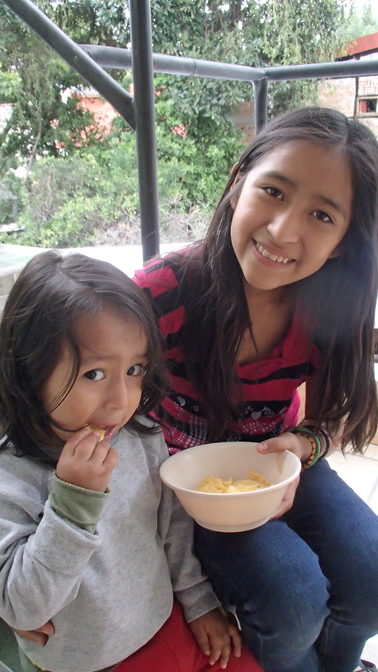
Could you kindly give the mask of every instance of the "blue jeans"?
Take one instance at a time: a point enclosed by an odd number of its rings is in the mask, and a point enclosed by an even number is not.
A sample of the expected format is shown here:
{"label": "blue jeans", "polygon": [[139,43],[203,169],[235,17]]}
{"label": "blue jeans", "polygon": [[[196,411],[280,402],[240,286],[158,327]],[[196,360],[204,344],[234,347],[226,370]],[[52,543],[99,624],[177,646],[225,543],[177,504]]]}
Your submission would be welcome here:
{"label": "blue jeans", "polygon": [[258,529],[240,533],[217,533],[195,526],[195,550],[224,607],[235,606],[245,640],[265,672],[352,672],[357,666],[366,640],[378,633],[378,517],[338,476],[324,460],[302,473],[293,508],[279,520],[269,522]]}

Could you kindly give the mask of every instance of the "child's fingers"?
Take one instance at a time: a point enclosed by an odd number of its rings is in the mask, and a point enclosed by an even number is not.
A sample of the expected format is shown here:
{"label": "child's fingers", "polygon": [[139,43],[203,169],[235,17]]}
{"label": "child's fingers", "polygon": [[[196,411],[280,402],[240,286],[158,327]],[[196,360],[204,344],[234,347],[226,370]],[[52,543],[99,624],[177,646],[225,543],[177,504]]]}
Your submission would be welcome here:
{"label": "child's fingers", "polygon": [[[118,457],[116,450],[110,446],[109,441],[100,441],[100,436],[89,429],[90,434],[84,433],[86,428],[79,432],[70,440],[71,446],[68,447],[67,452],[64,447],[56,468],[56,474],[59,479],[77,486],[96,491],[104,492],[106,489],[110,480],[112,472],[116,465]],[[72,446],[77,446],[74,450]]]}
{"label": "child's fingers", "polygon": [[211,635],[210,633],[211,651],[209,662],[211,664],[215,663],[218,659],[219,665],[222,669],[226,668],[229,658],[231,650],[230,639],[228,636],[223,636],[212,639]]}
{"label": "child's fingers", "polygon": [[25,639],[32,641],[40,645],[45,646],[48,640],[49,636],[53,635],[55,631],[52,621],[49,621],[38,629],[27,631],[21,630],[14,628],[14,632]]}
{"label": "child's fingers", "polygon": [[231,638],[233,654],[237,657],[241,656],[242,641],[241,634],[237,626],[232,623],[229,623],[228,630]]}
{"label": "child's fingers", "polygon": [[103,465],[107,458],[111,447],[109,441],[98,441],[95,445],[93,450],[88,456],[87,461],[92,463],[96,467]]}
{"label": "child's fingers", "polygon": [[[66,457],[74,455],[78,445],[84,439],[92,433],[91,429],[87,426],[81,429],[73,434],[68,440],[65,444],[62,451],[62,456],[64,453]],[[99,439],[97,437],[97,442]]]}
{"label": "child's fingers", "polygon": [[89,435],[85,435],[79,442],[77,442],[74,454],[75,457],[81,460],[89,461],[91,459],[95,458],[95,454],[98,453],[98,458],[100,462],[101,456],[105,457],[104,453],[108,450],[110,444],[106,441],[101,441],[100,435],[94,432],[90,432]]}
{"label": "child's fingers", "polygon": [[222,621],[215,627],[209,630],[208,634],[211,648],[211,652],[209,660],[210,664],[214,663],[218,660],[221,668],[225,669],[230,653],[231,649],[227,618],[223,615]]}
{"label": "child's fingers", "polygon": [[204,653],[209,656],[209,662],[211,665],[218,661],[221,668],[225,670],[230,655],[231,647],[231,637],[237,629],[233,624],[228,622],[226,615],[222,612],[220,608],[216,608],[206,614],[190,622],[189,626],[193,633],[199,646]]}
{"label": "child's fingers", "polygon": [[192,627],[191,628],[194,635],[198,645],[204,654],[209,656],[211,652],[211,648],[209,638],[205,630],[201,627],[198,628]]}
{"label": "child's fingers", "polygon": [[102,463],[103,468],[108,472],[110,471],[112,472],[116,465],[118,460],[118,454],[116,450],[109,444],[109,447],[107,451],[104,459]]}

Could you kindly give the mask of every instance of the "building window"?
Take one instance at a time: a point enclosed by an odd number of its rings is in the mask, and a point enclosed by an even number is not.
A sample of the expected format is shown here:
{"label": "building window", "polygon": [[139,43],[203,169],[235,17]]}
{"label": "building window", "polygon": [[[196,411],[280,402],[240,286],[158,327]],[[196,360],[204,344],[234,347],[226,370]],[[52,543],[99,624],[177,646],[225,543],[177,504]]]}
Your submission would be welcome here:
{"label": "building window", "polygon": [[373,97],[369,98],[358,98],[358,113],[361,115],[369,115],[378,116],[378,107],[377,103],[378,101],[378,97]]}

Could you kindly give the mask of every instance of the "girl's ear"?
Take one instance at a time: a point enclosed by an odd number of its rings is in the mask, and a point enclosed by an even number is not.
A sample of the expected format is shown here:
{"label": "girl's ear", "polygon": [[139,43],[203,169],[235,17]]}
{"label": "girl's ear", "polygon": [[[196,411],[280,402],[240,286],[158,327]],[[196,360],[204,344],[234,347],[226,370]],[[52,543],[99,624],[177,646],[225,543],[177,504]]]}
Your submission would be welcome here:
{"label": "girl's ear", "polygon": [[336,247],[331,254],[330,254],[328,258],[331,259],[333,259],[339,257],[343,253],[344,243],[344,238]]}
{"label": "girl's ear", "polygon": [[[240,167],[238,168],[237,169],[238,163],[237,161],[233,166],[231,172],[231,176],[235,177],[231,186],[231,191],[236,186],[239,181],[241,177],[240,172]],[[238,197],[234,196],[232,196],[230,200],[230,204],[233,210],[235,210],[238,201]]]}
{"label": "girl's ear", "polygon": [[341,252],[340,247],[340,245],[339,244],[329,256],[328,259],[333,259],[339,257]]}

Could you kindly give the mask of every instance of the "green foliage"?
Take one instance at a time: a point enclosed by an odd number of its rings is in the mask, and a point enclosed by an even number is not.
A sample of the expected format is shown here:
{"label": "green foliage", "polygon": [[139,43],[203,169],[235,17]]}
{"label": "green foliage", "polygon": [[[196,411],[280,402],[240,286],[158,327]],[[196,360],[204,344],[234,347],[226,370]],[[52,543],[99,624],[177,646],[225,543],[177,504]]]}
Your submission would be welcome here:
{"label": "green foliage", "polygon": [[[221,3],[215,0],[196,0],[189,3],[185,0],[151,0],[153,24],[153,46],[155,52],[255,66],[289,65],[331,60],[341,49],[344,44],[348,20],[345,9],[345,0],[233,0],[227,3]],[[253,100],[253,90],[250,84],[220,80],[162,76],[160,82],[172,99],[177,110],[183,117],[189,135],[209,136],[217,133],[217,126],[228,117],[242,100]],[[305,82],[284,82],[269,86],[269,113],[274,115],[283,110],[316,100],[316,84]]]}
{"label": "green foliage", "polygon": [[[0,175],[4,170],[5,162],[8,156],[17,155],[26,159],[30,167],[36,157],[49,155],[56,156],[80,153],[86,146],[96,144],[99,130],[94,127],[93,115],[78,106],[76,98],[65,95],[67,90],[82,89],[86,84],[66,63],[6,7],[0,4],[0,102],[13,102],[12,115],[0,136]],[[84,0],[52,3],[45,0],[37,0],[36,4],[53,20],[69,33],[78,42],[107,39],[111,34],[110,22],[116,20],[116,15],[101,27],[101,23],[105,8],[103,3]],[[118,38],[121,32],[116,30]]]}
{"label": "green foliage", "polygon": [[[13,175],[18,162],[23,162],[29,174],[25,184],[18,183],[14,196],[0,202],[1,220],[10,221],[16,199],[25,229],[16,242],[50,247],[91,243],[99,230],[122,224],[128,237],[139,236],[136,225],[138,214],[137,166],[134,135],[120,117],[115,121],[113,135],[100,139],[92,116],[77,105],[77,99],[65,95],[66,91],[83,87],[83,81],[8,9],[0,3],[0,101],[13,103],[13,114],[0,135],[0,178]],[[343,45],[347,22],[343,0],[229,0],[228,4],[214,0],[151,0],[154,52],[256,66],[303,63],[331,60]],[[162,233],[168,237],[174,214],[181,216],[180,227],[194,237],[201,228],[198,222],[204,211],[208,214],[220,196],[231,167],[242,151],[243,136],[235,130],[231,117],[240,102],[254,98],[251,83],[160,74],[155,76],[158,172]],[[122,0],[34,0],[38,6],[76,42],[126,47],[131,39],[127,4]],[[316,99],[316,84],[301,82],[281,82],[269,86],[269,115]],[[132,80],[130,72],[112,70],[111,74],[127,89]]]}
{"label": "green foliage", "polygon": [[347,37],[351,40],[355,38],[374,33],[374,32],[378,32],[378,16],[373,13],[372,2],[368,2],[358,9],[353,8],[347,33]]}
{"label": "green foliage", "polygon": [[74,157],[63,157],[57,160],[51,157],[40,160],[36,163],[27,183],[27,204],[19,222],[26,228],[17,240],[20,244],[35,245],[46,247],[56,246],[60,247],[73,246],[90,242],[99,227],[106,227],[124,217],[135,215],[137,208],[137,178],[135,158],[117,147],[100,152],[95,156],[90,154]]}
{"label": "green foliage", "polygon": [[[138,185],[135,137],[134,132],[125,130],[119,121],[117,130],[101,144],[92,147],[79,155],[56,158],[48,157],[36,161],[24,187],[24,208],[18,222],[25,229],[13,237],[12,243],[45,247],[69,247],[94,243],[100,230],[104,231],[115,226],[122,226],[125,242],[140,242],[140,232],[138,218]],[[185,139],[172,130],[178,121],[171,103],[160,99],[157,108],[159,112],[157,129],[159,193],[162,239],[168,241],[200,237],[204,234],[203,213],[207,219],[219,196],[235,156],[235,148],[240,141],[236,132],[231,133],[226,143],[220,143],[216,137],[213,143],[205,146],[191,138]],[[2,240],[10,241],[10,236],[3,236]]]}
{"label": "green foliage", "polygon": [[1,218],[0,223],[5,224],[13,223],[17,222],[20,213],[23,209],[25,205],[25,199],[26,193],[21,179],[14,174],[14,170],[10,169],[0,182],[0,214]]}
{"label": "green foliage", "polygon": [[16,102],[17,97],[17,93],[16,93],[19,89],[21,84],[21,80],[17,72],[11,71],[4,71],[0,70],[0,104],[5,103],[12,103]]}
{"label": "green foliage", "polygon": [[[163,89],[156,104],[157,134],[157,149],[159,166],[165,165],[170,166],[171,172],[176,185],[180,185],[181,199],[181,206],[188,210],[196,203],[209,203],[214,206],[218,199],[230,169],[242,150],[242,134],[236,130],[232,122],[228,119],[215,119],[209,114],[203,117],[197,125],[189,123],[189,116],[178,114],[173,102]],[[207,133],[201,132],[199,126],[204,131],[206,119],[208,123]]]}

